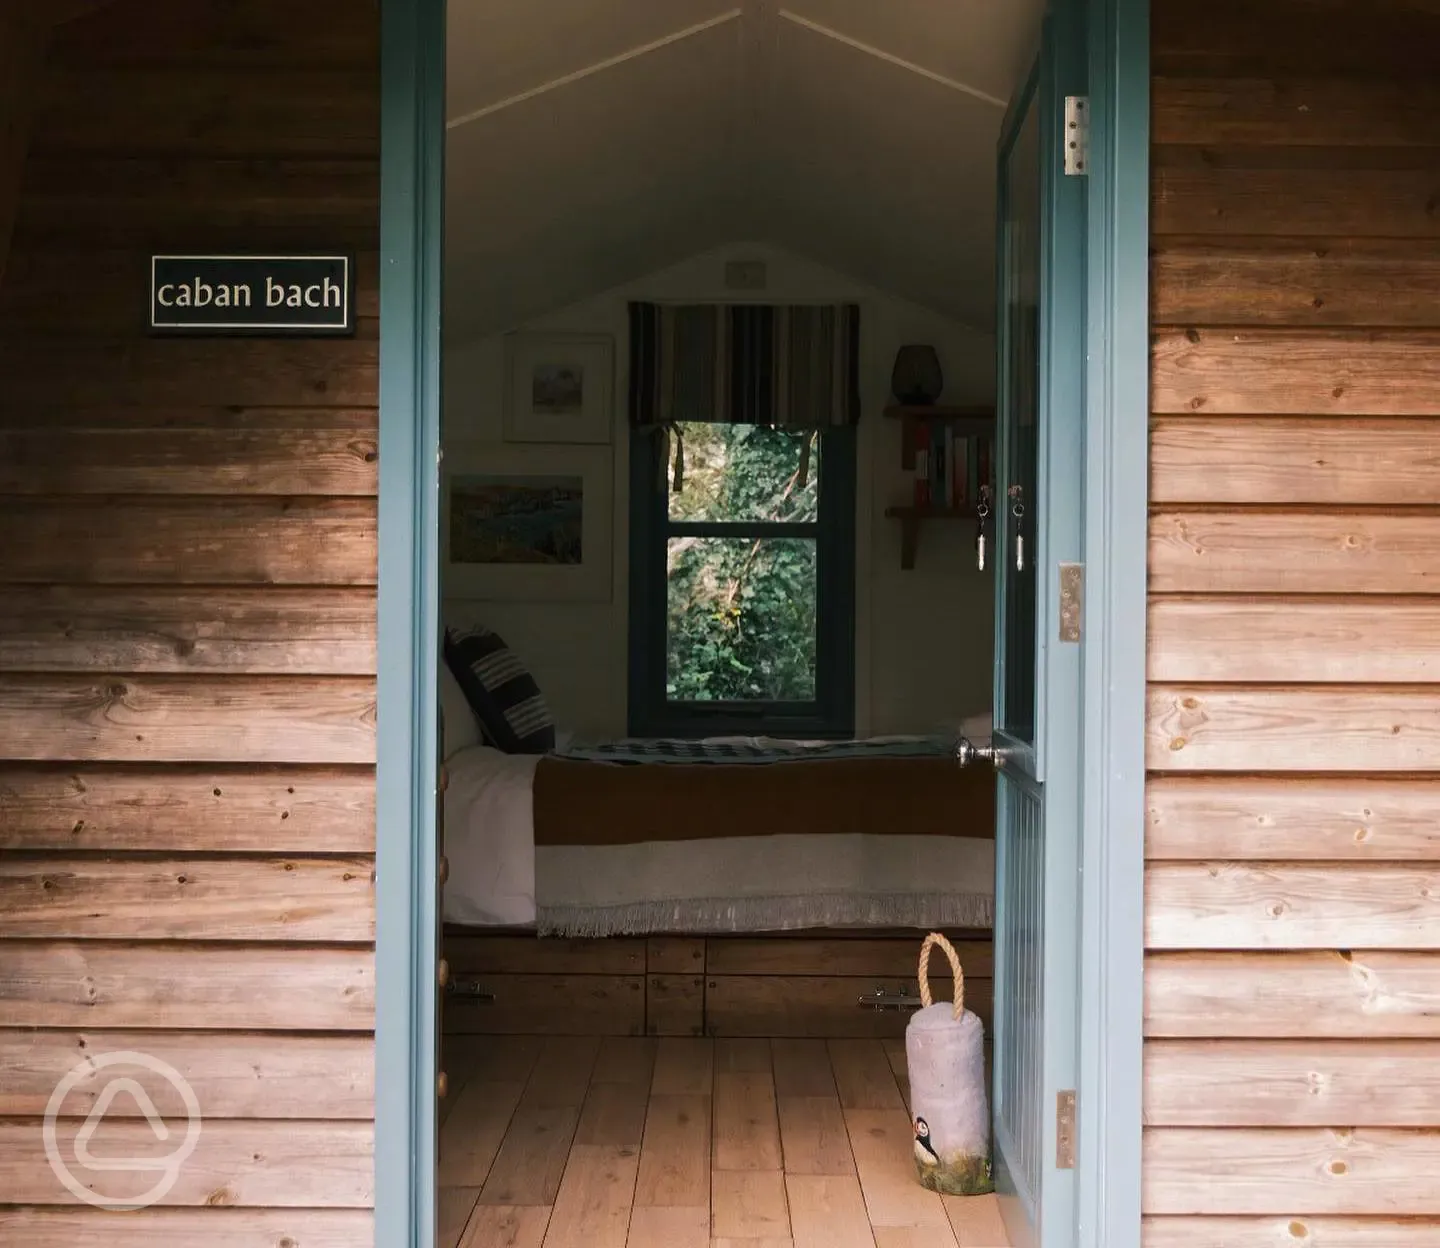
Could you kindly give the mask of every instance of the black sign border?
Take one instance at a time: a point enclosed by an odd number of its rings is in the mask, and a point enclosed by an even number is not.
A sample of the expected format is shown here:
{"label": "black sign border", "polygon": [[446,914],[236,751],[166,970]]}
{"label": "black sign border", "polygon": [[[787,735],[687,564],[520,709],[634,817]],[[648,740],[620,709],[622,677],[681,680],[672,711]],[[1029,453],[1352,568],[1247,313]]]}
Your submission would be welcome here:
{"label": "black sign border", "polygon": [[[233,252],[217,253],[152,253],[150,259],[146,319],[148,335],[161,338],[353,338],[357,332],[356,260],[354,253],[309,251],[282,254]],[[346,324],[342,326],[232,325],[213,323],[190,325],[159,325],[155,324],[156,266],[160,260],[201,261],[343,261],[346,267],[347,287]]]}

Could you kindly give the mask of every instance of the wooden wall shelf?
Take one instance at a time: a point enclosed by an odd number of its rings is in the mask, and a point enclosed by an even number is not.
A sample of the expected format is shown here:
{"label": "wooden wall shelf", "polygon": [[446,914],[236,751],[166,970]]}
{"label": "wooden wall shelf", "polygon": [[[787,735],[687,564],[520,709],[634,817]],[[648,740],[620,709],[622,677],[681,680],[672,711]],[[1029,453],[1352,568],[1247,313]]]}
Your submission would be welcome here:
{"label": "wooden wall shelf", "polygon": [[944,424],[953,427],[957,433],[967,436],[980,435],[993,435],[995,427],[994,408],[973,406],[919,406],[891,405],[884,410],[885,418],[902,420],[902,468],[906,471],[914,471],[917,442],[915,430],[922,423]]}
{"label": "wooden wall shelf", "polygon": [[[994,437],[996,425],[994,407],[937,405],[931,406],[913,406],[896,404],[885,408],[884,417],[902,421],[902,447],[901,466],[904,471],[915,472],[918,445],[917,430],[923,425],[937,425],[951,427],[957,434],[968,437]],[[886,517],[901,521],[901,570],[912,570],[915,564],[920,524],[928,520],[974,518],[973,507],[960,507],[903,505],[886,507]]]}

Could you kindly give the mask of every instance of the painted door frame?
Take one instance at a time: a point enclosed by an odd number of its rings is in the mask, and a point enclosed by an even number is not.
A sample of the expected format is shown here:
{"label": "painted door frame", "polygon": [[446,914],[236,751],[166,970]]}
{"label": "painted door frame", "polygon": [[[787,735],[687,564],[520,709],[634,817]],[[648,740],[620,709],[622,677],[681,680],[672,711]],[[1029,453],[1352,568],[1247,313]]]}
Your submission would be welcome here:
{"label": "painted door frame", "polygon": [[[1087,13],[1091,128],[1088,210],[1083,689],[1081,1045],[1078,1099],[1077,1242],[1083,1248],[1139,1248],[1140,1234],[1146,548],[1148,447],[1149,0],[1091,0]],[[441,274],[444,141],[445,0],[381,0],[382,70],[380,428],[377,755],[375,1242],[378,1248],[433,1248],[436,1169],[437,854],[435,846],[437,713]]]}
{"label": "painted door frame", "polygon": [[381,125],[380,409],[379,435],[376,849],[375,1248],[434,1248],[437,1160],[435,1111],[438,973],[437,748],[439,633],[439,480],[445,63],[445,0],[381,0]]}

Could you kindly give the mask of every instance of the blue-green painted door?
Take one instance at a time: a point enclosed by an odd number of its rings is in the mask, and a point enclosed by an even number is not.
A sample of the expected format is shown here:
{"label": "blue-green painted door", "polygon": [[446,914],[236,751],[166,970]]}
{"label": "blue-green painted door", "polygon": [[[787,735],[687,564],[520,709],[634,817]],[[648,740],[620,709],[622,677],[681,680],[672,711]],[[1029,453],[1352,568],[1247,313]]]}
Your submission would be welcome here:
{"label": "blue-green painted door", "polygon": [[1084,98],[1083,14],[1077,0],[1052,0],[1033,69],[1007,115],[998,151],[998,361],[996,543],[996,646],[994,763],[997,770],[997,870],[994,1137],[997,1185],[1015,1245],[1067,1248],[1075,1242],[1074,1172],[1064,1155],[1061,1098],[1076,1089],[1078,908],[1080,645],[1061,634],[1061,575],[1081,558],[1086,227],[1083,173],[1066,173],[1066,97]]}

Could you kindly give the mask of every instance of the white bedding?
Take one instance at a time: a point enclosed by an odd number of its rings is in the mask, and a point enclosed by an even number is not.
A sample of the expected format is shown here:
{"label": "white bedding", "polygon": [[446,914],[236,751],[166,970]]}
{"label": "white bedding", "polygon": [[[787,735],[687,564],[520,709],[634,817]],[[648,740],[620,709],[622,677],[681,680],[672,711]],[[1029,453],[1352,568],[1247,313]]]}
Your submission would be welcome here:
{"label": "white bedding", "polygon": [[444,921],[476,926],[529,925],[536,921],[534,834],[532,792],[539,755],[511,755],[483,745],[461,749],[447,760],[448,784],[445,793],[445,841],[449,872],[443,894]]}
{"label": "white bedding", "polygon": [[[591,936],[658,931],[767,931],[819,926],[986,927],[993,924],[994,841],[976,838],[890,835],[771,835],[601,846],[534,846],[533,792],[537,755],[510,755],[482,745],[460,749],[448,759],[449,783],[445,795],[446,852],[450,870],[444,893],[444,920],[471,926],[533,926],[545,934]],[[989,733],[972,720],[965,735],[982,741]],[[936,891],[937,881],[955,882],[949,890]]]}

